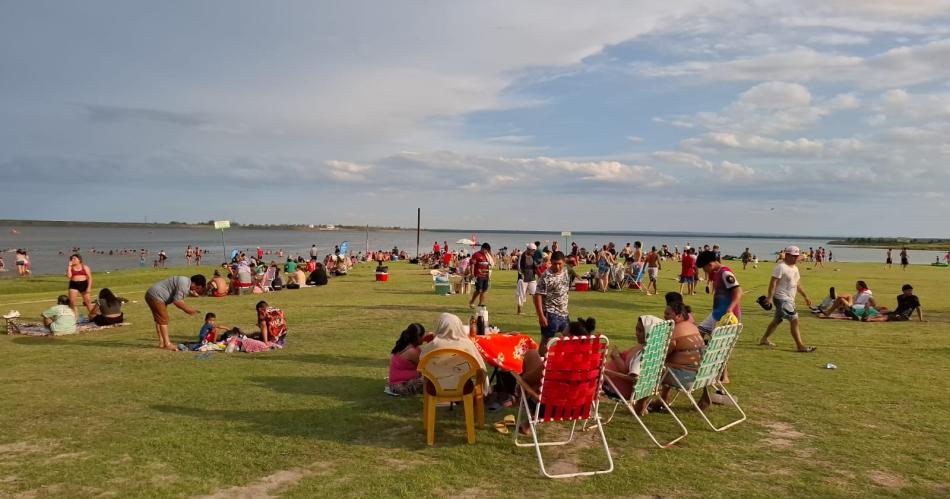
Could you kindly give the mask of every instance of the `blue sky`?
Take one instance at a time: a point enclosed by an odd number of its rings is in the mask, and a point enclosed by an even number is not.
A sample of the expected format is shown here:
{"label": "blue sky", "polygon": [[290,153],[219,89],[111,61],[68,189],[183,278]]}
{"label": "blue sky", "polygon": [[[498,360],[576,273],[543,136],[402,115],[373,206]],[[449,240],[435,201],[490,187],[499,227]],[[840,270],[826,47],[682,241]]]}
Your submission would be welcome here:
{"label": "blue sky", "polygon": [[416,207],[423,207],[427,227],[575,230],[655,230],[821,234],[944,236],[950,178],[950,3],[943,1],[803,1],[674,0],[662,2],[540,2],[330,2],[174,1],[4,2],[0,26],[0,169],[6,201],[0,217],[115,221],[232,219],[245,222],[414,225]]}

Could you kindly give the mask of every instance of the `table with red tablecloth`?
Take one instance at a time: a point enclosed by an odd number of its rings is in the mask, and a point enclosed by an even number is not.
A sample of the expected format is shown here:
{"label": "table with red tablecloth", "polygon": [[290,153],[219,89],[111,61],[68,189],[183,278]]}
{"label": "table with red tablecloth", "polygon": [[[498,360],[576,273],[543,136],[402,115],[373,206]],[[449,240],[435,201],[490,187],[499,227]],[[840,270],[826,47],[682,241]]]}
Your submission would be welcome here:
{"label": "table with red tablecloth", "polygon": [[486,363],[508,372],[522,373],[525,354],[530,350],[538,350],[538,345],[530,336],[519,333],[496,333],[473,337],[473,341]]}

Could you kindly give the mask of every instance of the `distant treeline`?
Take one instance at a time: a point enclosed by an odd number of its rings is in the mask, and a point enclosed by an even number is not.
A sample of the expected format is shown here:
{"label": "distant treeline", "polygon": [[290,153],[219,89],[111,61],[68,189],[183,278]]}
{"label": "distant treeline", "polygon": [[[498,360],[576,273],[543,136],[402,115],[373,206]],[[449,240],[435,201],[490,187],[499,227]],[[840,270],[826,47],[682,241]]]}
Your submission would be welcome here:
{"label": "distant treeline", "polygon": [[833,240],[828,242],[829,245],[847,246],[858,246],[880,248],[904,248],[922,250],[941,250],[950,249],[950,239],[930,238],[850,238],[839,240]]}

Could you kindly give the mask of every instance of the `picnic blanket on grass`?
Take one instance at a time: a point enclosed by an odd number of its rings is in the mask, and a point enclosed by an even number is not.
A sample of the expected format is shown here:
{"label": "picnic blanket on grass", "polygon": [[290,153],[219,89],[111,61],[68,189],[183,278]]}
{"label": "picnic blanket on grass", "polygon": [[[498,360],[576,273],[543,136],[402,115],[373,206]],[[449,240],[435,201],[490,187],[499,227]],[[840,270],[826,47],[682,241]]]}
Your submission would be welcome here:
{"label": "picnic blanket on grass", "polygon": [[[45,336],[50,336],[53,334],[42,323],[32,322],[22,322],[15,320],[6,320],[7,335],[14,335]],[[83,334],[107,329],[128,326],[132,323],[126,322],[112,325],[100,326],[88,321],[87,323],[77,324],[76,332],[71,334]],[[64,334],[60,334],[56,336],[64,336]]]}

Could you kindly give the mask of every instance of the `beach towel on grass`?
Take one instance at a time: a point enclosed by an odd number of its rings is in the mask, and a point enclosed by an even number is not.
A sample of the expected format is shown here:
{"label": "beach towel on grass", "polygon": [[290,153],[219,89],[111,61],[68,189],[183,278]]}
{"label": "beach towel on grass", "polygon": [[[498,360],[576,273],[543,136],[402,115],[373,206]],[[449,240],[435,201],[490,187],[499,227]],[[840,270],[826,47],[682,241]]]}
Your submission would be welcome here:
{"label": "beach towel on grass", "polygon": [[[52,335],[49,330],[43,324],[34,322],[19,322],[11,320],[7,322],[7,334],[12,335],[47,336]],[[85,323],[77,325],[76,332],[71,334],[83,334],[112,328],[128,326],[132,324],[128,322],[124,322],[119,324],[100,326],[93,323]]]}

